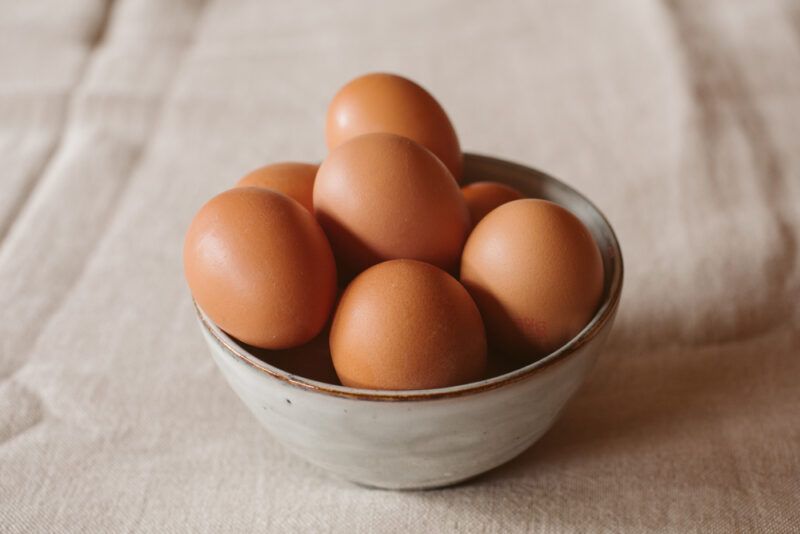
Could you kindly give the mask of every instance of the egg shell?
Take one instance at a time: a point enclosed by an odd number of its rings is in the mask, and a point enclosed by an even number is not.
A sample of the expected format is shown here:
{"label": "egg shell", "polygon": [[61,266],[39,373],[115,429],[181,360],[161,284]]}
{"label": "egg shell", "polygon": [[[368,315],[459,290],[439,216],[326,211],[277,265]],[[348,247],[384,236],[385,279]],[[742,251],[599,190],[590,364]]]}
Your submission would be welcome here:
{"label": "egg shell", "polygon": [[319,334],[329,317],[336,294],[336,269],[332,252],[323,232],[312,215],[297,202],[282,194],[263,188],[245,187],[232,189],[216,196],[202,207],[190,225],[184,244],[184,271],[191,291],[198,304],[219,327],[245,343],[263,348],[280,349],[302,345]]}
{"label": "egg shell", "polygon": [[455,270],[465,240],[470,228],[469,214],[459,188],[444,165],[427,149],[408,138],[386,133],[374,133],[357,137],[333,150],[322,164],[317,175],[314,190],[315,214],[328,236],[342,271],[354,274],[373,264],[386,260],[404,258],[426,261],[448,270]]}
{"label": "egg shell", "polygon": [[397,75],[385,73],[371,73],[352,80],[338,91],[328,108],[326,124],[326,137],[328,148],[332,149],[359,135],[375,132],[388,132],[408,137],[430,149],[447,167],[456,180],[461,181],[463,157],[455,130],[443,107],[422,87],[410,80]]}
{"label": "egg shell", "polygon": [[284,194],[297,201],[313,214],[313,187],[318,165],[294,162],[282,162],[263,166],[249,173],[237,182],[236,187],[259,187],[271,189]]}
{"label": "egg shell", "polygon": [[476,226],[465,245],[461,265],[461,280],[476,301],[483,317],[491,347],[525,362],[531,361],[555,350],[575,336],[589,321],[595,313],[603,292],[603,267],[600,252],[591,234],[579,219],[566,209],[552,202],[536,199],[522,199],[505,204],[492,211]]}
{"label": "egg shell", "polygon": [[483,378],[486,371],[486,339],[479,311],[464,287],[450,275],[432,265],[412,260],[393,260],[376,265],[360,274],[346,289],[335,313],[330,336],[331,355],[337,373],[343,385],[361,388],[399,390],[440,388],[471,382]]}
{"label": "egg shell", "polygon": [[525,197],[522,193],[511,187],[497,182],[485,181],[471,183],[461,188],[462,192],[470,214],[473,227],[490,212],[501,205]]}

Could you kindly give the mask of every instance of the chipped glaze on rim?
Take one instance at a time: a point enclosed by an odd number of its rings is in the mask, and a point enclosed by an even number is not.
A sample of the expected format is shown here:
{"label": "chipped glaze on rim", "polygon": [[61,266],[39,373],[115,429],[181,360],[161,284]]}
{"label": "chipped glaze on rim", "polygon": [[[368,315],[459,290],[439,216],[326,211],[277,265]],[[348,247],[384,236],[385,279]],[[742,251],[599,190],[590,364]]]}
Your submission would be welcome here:
{"label": "chipped glaze on rim", "polygon": [[308,379],[288,373],[263,361],[247,352],[212,322],[193,299],[193,303],[202,327],[229,355],[272,378],[291,386],[317,393],[356,400],[389,402],[434,400],[452,398],[481,393],[512,384],[525,379],[564,360],[594,338],[609,322],[614,316],[620,300],[624,268],[620,247],[613,229],[603,214],[594,204],[574,189],[551,176],[526,166],[482,155],[465,154],[465,159],[478,164],[486,164],[535,175],[537,179],[546,181],[581,199],[599,216],[608,234],[610,250],[601,250],[601,254],[608,259],[612,269],[602,303],[592,320],[572,339],[558,349],[532,363],[504,374],[480,381],[451,387],[423,390],[372,390],[333,385]]}

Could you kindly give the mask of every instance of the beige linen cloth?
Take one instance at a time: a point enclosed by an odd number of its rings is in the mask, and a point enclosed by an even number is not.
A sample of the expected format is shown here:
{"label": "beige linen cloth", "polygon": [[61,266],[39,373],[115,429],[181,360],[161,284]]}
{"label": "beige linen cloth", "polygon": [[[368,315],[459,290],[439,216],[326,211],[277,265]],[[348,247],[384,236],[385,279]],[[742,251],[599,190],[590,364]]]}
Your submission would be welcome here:
{"label": "beige linen cloth", "polygon": [[[796,1],[606,1],[490,2],[486,1],[310,2],[131,0],[3,0],[0,14],[0,533],[223,532],[800,532],[800,3]],[[606,349],[590,379],[551,431],[520,458],[467,484],[445,490],[399,493],[364,489],[330,477],[284,450],[260,427],[224,382],[204,347],[181,271],[183,232],[199,205],[257,165],[280,160],[316,161],[324,157],[323,125],[327,102],[341,84],[357,74],[375,70],[397,71],[423,83],[441,100],[454,121],[465,149],[518,161],[549,171],[585,193],[608,215],[622,243],[627,269],[621,311]]]}

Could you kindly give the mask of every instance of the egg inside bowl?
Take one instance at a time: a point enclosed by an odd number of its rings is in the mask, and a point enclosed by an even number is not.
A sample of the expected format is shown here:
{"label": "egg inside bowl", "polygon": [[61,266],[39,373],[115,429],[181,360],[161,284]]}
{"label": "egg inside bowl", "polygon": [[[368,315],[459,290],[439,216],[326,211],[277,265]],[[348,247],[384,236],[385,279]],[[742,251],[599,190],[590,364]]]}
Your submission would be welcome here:
{"label": "egg inside bowl", "polygon": [[485,156],[464,154],[464,183],[490,180],[509,185],[529,197],[550,200],[572,211],[590,231],[600,250],[604,270],[603,299],[591,320],[577,335],[556,350],[530,364],[478,381],[446,388],[404,391],[359,389],[322,382],[291,373],[263,361],[217,327],[195,303],[201,328],[214,360],[230,385],[271,435],[292,452],[331,473],[363,485],[389,489],[416,489],[446,486],[465,480],[505,463],[527,449],[548,430],[591,369],[612,326],[622,290],[623,266],[619,244],[608,221],[589,200],[562,182],[535,169]]}

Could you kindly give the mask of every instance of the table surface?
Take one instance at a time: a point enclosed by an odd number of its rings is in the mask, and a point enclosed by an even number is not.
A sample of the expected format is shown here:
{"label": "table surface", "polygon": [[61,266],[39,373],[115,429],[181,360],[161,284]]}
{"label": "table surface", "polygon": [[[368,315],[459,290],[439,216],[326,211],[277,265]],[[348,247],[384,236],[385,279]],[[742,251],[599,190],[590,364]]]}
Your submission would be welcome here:
{"label": "table surface", "polygon": [[[661,531],[666,532],[798,532],[800,518],[800,10],[797,1],[482,2],[478,1],[322,2],[99,0],[0,2],[0,522],[1,532],[447,532]],[[202,202],[260,164],[282,160],[320,161],[325,155],[323,132],[325,108],[336,89],[353,76],[372,70],[396,71],[421,82],[446,106],[466,150],[514,160],[552,172],[593,199],[617,230],[628,265],[618,323],[591,378],[549,433],[518,459],[469,483],[451,489],[402,493],[368,490],[334,479],[284,450],[259,426],[224,382],[203,345],[182,273],[180,244],[189,221]]]}

